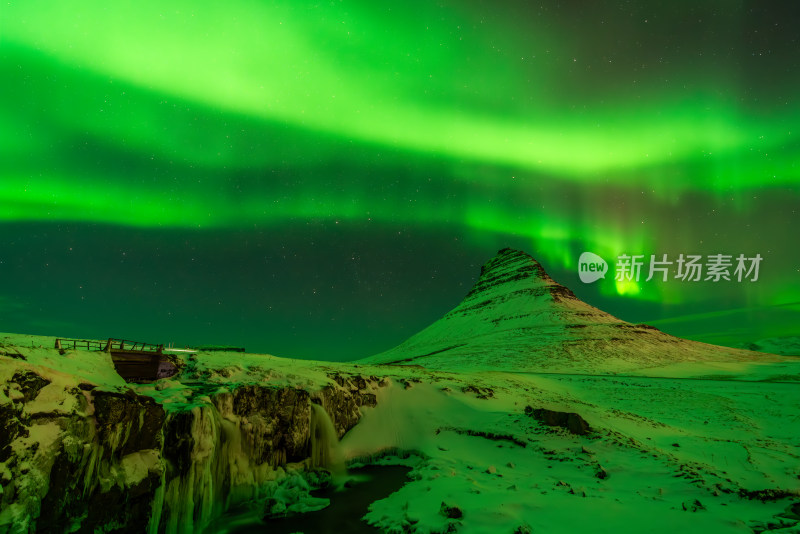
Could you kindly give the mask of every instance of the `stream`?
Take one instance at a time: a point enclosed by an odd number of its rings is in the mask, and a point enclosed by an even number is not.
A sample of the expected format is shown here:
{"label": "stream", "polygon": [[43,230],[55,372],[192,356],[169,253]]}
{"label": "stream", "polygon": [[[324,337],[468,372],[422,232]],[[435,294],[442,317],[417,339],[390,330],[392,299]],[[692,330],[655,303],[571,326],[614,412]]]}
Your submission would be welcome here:
{"label": "stream", "polygon": [[390,466],[369,466],[349,470],[349,475],[359,481],[340,491],[334,488],[313,491],[311,495],[330,499],[331,504],[325,509],[285,518],[263,520],[261,507],[243,507],[232,509],[216,520],[204,530],[204,534],[237,534],[258,533],[281,534],[301,533],[310,534],[375,534],[381,531],[361,520],[371,503],[385,498],[402,487],[408,480],[406,476],[411,469],[409,467],[388,465]]}

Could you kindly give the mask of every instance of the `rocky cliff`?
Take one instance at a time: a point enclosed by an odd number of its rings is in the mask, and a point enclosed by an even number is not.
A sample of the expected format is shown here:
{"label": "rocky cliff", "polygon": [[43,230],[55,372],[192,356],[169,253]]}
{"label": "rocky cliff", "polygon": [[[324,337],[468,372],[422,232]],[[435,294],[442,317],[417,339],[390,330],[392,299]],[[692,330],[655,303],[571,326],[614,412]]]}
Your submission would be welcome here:
{"label": "rocky cliff", "polygon": [[38,368],[16,361],[17,371],[0,386],[0,532],[22,533],[33,532],[196,532],[232,505],[262,496],[286,471],[308,468],[313,438],[310,432],[311,402],[319,403],[330,415],[338,435],[343,436],[361,417],[360,406],[375,405],[378,378],[338,374],[308,382],[305,387],[272,383],[184,384],[177,390],[182,395],[153,388],[130,389],[98,387],[62,373],[50,377],[49,368]]}

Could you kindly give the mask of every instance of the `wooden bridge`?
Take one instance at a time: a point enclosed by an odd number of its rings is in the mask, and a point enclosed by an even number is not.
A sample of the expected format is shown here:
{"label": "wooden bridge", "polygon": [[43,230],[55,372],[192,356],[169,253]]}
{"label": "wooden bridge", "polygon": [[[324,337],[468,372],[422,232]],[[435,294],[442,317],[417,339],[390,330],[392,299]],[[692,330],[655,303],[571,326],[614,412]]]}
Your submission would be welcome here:
{"label": "wooden bridge", "polygon": [[68,349],[77,350],[102,351],[110,354],[115,367],[119,375],[128,382],[151,382],[158,379],[170,377],[177,373],[178,369],[170,360],[163,355],[164,345],[139,342],[121,339],[110,338],[106,341],[67,339],[57,338],[54,345],[63,355]]}
{"label": "wooden bridge", "polygon": [[61,350],[65,350],[69,349],[76,350],[80,349],[109,352],[116,351],[125,351],[146,353],[159,354],[163,353],[164,344],[159,345],[120,339],[110,338],[106,341],[98,340],[85,340],[57,338],[55,342],[55,348]]}

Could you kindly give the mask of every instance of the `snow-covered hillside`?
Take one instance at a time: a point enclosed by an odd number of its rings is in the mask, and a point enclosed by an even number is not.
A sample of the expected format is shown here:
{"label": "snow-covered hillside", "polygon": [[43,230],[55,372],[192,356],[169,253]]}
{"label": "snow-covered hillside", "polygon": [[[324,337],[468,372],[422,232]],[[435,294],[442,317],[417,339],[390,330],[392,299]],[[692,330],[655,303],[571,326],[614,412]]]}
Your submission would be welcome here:
{"label": "snow-covered hillside", "polygon": [[373,504],[365,519],[384,532],[442,533],[606,532],[761,532],[770,525],[785,525],[791,533],[800,516],[800,442],[798,369],[780,365],[760,378],[783,373],[782,380],[696,379],[466,371],[458,373],[428,370],[415,366],[374,366],[293,360],[242,353],[200,353],[184,362],[180,376],[146,384],[124,384],[114,373],[109,357],[102,353],[66,352],[46,348],[46,338],[6,336],[0,341],[0,532],[18,533],[83,531],[156,532],[226,532],[234,510],[246,508],[260,515],[266,504],[296,513],[321,508],[325,503],[296,491],[314,476],[313,418],[323,408],[341,442],[335,455],[351,463],[405,464],[414,468],[402,489]]}
{"label": "snow-covered hillside", "polygon": [[749,363],[777,361],[770,356],[676,338],[648,325],[627,323],[580,300],[567,288],[553,281],[532,257],[521,251],[503,249],[483,266],[479,280],[460,304],[439,320],[393,349],[361,361],[368,363],[419,365],[430,369],[449,370],[484,370],[602,373],[631,372],[699,362],[731,365],[740,370]]}

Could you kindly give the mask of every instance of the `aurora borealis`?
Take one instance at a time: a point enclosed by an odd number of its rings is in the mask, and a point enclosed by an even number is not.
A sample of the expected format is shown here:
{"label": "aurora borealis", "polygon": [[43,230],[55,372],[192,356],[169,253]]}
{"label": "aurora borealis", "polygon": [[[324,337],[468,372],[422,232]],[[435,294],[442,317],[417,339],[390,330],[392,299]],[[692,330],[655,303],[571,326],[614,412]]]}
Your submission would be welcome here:
{"label": "aurora borealis", "polygon": [[[612,2],[406,2],[401,5],[370,2],[290,3],[233,0],[223,3],[169,1],[111,5],[92,0],[53,3],[30,0],[0,6],[0,157],[0,330],[79,337],[121,337],[182,344],[227,343],[287,356],[350,359],[388,349],[454,307],[478,275],[479,266],[503,246],[522,248],[540,260],[550,274],[588,302],[632,322],[650,322],[675,335],[724,344],[800,334],[800,253],[797,246],[800,200],[800,44],[797,37],[798,9],[789,3],[721,2],[659,6]],[[753,284],[615,283],[612,277],[586,287],[576,279],[576,260],[586,250],[610,259],[621,254],[762,254],[761,279]]]}

